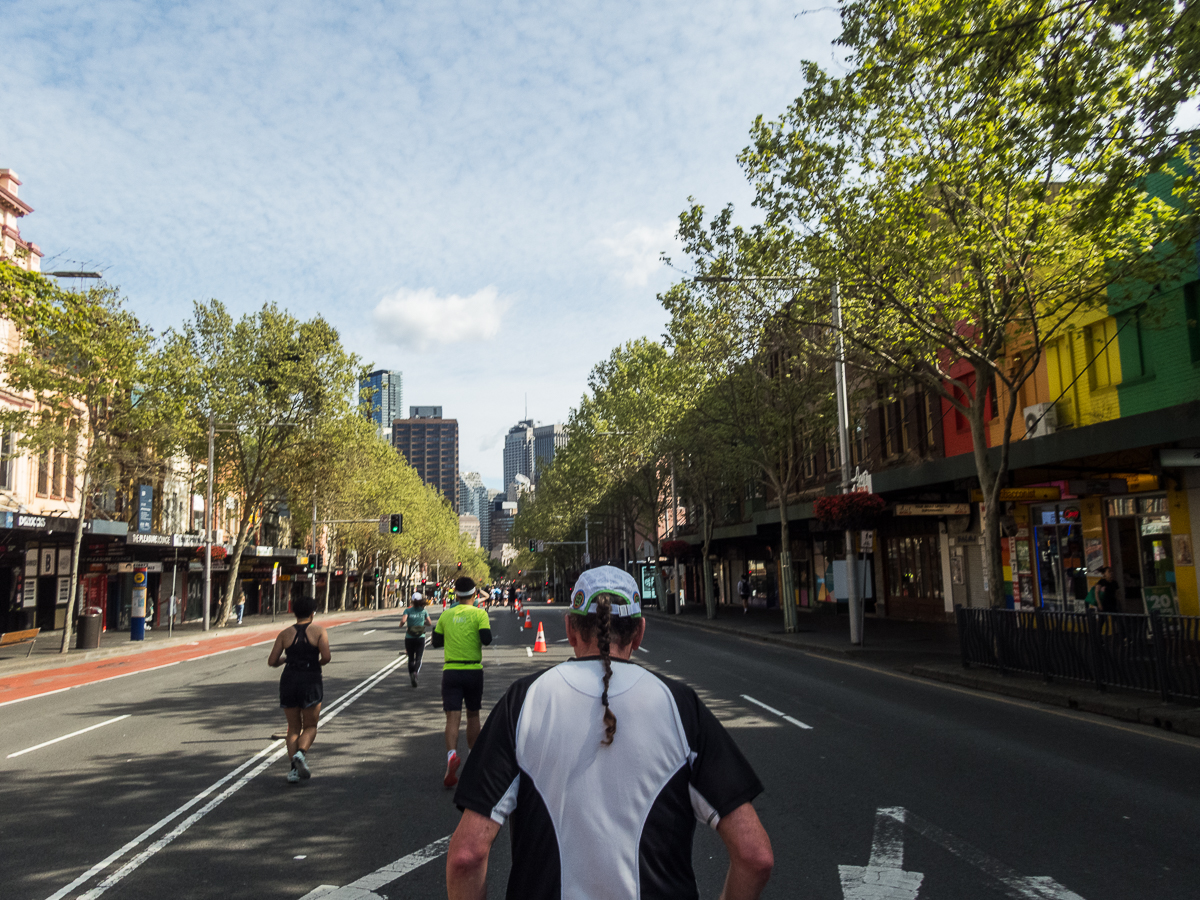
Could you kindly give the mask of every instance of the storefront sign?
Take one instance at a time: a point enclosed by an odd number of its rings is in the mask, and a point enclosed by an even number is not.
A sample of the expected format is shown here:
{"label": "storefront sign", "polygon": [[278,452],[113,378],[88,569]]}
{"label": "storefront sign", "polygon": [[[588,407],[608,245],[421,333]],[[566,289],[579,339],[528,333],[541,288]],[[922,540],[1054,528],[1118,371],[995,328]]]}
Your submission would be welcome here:
{"label": "storefront sign", "polygon": [[260,557],[269,557],[274,555],[274,548],[269,546],[256,546],[253,549],[253,555]]}
{"label": "storefront sign", "polygon": [[39,552],[37,548],[26,550],[24,573],[26,580],[37,579],[39,568]]}
{"label": "storefront sign", "polygon": [[145,534],[151,532],[152,526],[153,487],[149,485],[139,485],[137,525],[137,532]]}
{"label": "storefront sign", "polygon": [[72,559],[72,549],[68,548],[60,548],[58,552],[57,573],[60,576],[69,576],[71,573]]}
{"label": "storefront sign", "polygon": [[58,606],[65,606],[69,603],[70,585],[71,579],[68,577],[59,577],[57,580],[57,598],[56,602]]}
{"label": "storefront sign", "polygon": [[56,574],[56,548],[50,547],[43,547],[40,552],[39,575],[52,575]]}
{"label": "storefront sign", "polygon": [[1154,586],[1143,589],[1143,595],[1147,611],[1165,615],[1179,615],[1178,602],[1173,589],[1169,586]]}
{"label": "storefront sign", "polygon": [[164,565],[160,562],[153,563],[139,562],[124,562],[117,565],[116,571],[122,574],[137,573],[139,569],[151,573],[161,573]]}
{"label": "storefront sign", "polygon": [[[0,514],[0,527],[11,529],[41,530],[48,532],[74,532],[78,524],[78,519],[74,518],[5,512]],[[85,522],[85,531],[89,529]]]}
{"label": "storefront sign", "polygon": [[1102,496],[1116,494],[1125,494],[1129,491],[1128,482],[1124,479],[1081,479],[1068,481],[1068,492],[1075,496],[1086,496],[1095,495]]}
{"label": "storefront sign", "polygon": [[1185,448],[1183,449],[1163,449],[1159,451],[1161,465],[1165,468],[1200,467],[1200,449]]}
{"label": "storefront sign", "polygon": [[23,586],[22,604],[23,608],[28,609],[35,608],[37,604],[37,581],[36,574],[32,577],[26,577]]}
{"label": "storefront sign", "polygon": [[[1022,488],[1001,488],[999,500],[1005,502],[1050,501],[1061,499],[1061,489],[1057,487],[1026,487]],[[972,495],[973,502],[983,502],[983,495],[981,490],[973,490]]]}
{"label": "storefront sign", "polygon": [[173,534],[171,544],[175,547],[196,547],[201,546],[204,542],[202,536],[198,534]]}
{"label": "storefront sign", "polygon": [[965,516],[970,514],[969,503],[925,503],[923,504],[897,504],[893,513],[898,516]]}
{"label": "storefront sign", "polygon": [[154,546],[172,546],[173,542],[173,536],[169,535],[143,532],[139,530],[138,532],[131,532],[126,534],[126,544],[131,545]]}

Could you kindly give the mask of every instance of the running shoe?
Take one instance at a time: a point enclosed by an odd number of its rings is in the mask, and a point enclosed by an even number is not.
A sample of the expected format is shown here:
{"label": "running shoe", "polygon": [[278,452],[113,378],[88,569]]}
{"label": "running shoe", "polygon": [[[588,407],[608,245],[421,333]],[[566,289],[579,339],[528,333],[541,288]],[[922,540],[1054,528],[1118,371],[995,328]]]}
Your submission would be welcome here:
{"label": "running shoe", "polygon": [[418,686],[418,681],[416,673],[410,673],[410,679],[412,687],[415,688]]}
{"label": "running shoe", "polygon": [[290,784],[298,784],[300,780],[300,776],[296,769],[292,767],[287,776],[287,782]]}
{"label": "running shoe", "polygon": [[311,777],[311,771],[307,763],[305,755],[303,751],[298,750],[294,755],[292,759],[293,765],[296,771],[298,771],[300,778],[307,779]]}
{"label": "running shoe", "polygon": [[457,771],[461,762],[456,752],[452,752],[449,756],[447,762],[447,768],[443,783],[446,788],[454,787],[458,782]]}

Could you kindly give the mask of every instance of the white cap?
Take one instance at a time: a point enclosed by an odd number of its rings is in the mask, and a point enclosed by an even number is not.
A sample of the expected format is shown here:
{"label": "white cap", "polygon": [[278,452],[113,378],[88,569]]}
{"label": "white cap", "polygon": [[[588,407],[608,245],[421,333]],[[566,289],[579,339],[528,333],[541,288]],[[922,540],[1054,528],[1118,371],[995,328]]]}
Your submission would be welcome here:
{"label": "white cap", "polygon": [[420,600],[424,599],[423,595],[419,592],[414,592],[411,598],[413,601]]}
{"label": "white cap", "polygon": [[582,572],[572,592],[571,613],[582,615],[590,614],[597,611],[598,605],[595,598],[601,593],[612,595],[624,602],[613,602],[611,606],[611,614],[622,617],[641,617],[640,593],[635,580],[624,570],[611,566],[601,566]]}

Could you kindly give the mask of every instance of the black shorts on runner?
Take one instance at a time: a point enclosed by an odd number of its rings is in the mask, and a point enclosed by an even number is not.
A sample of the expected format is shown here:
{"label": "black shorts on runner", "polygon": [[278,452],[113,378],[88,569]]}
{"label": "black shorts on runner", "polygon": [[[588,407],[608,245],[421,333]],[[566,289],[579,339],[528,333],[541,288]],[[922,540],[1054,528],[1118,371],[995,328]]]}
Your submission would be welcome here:
{"label": "black shorts on runner", "polygon": [[280,706],[284,708],[310,708],[322,702],[323,698],[323,684],[321,671],[311,672],[285,668],[280,681]]}
{"label": "black shorts on runner", "polygon": [[483,674],[482,669],[466,670],[445,669],[443,673],[442,685],[443,709],[448,712],[460,711],[464,703],[468,712],[477,712],[482,708]]}

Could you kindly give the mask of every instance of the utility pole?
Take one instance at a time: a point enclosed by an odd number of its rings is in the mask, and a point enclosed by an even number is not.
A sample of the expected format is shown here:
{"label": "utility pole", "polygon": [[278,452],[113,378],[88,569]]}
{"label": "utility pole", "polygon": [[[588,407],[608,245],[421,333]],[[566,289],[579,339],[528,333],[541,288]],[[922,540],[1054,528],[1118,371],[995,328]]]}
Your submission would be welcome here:
{"label": "utility pole", "polygon": [[[672,461],[670,474],[671,482],[672,516],[672,540],[678,540],[678,503],[676,490],[675,469],[674,461]],[[678,568],[678,557],[674,556],[672,560],[672,588],[675,600],[675,614],[681,614],[682,604],[679,591]]]}
{"label": "utility pole", "polygon": [[[850,470],[850,417],[845,362],[845,346],[842,328],[841,305],[836,281],[831,289],[833,323],[837,336],[837,358],[835,364],[835,374],[837,394],[837,405],[841,459],[842,491],[847,494],[852,490]],[[861,645],[863,641],[863,627],[864,603],[859,595],[857,583],[855,536],[853,530],[848,528],[845,533],[847,591],[850,620],[850,638],[853,645]]]}

